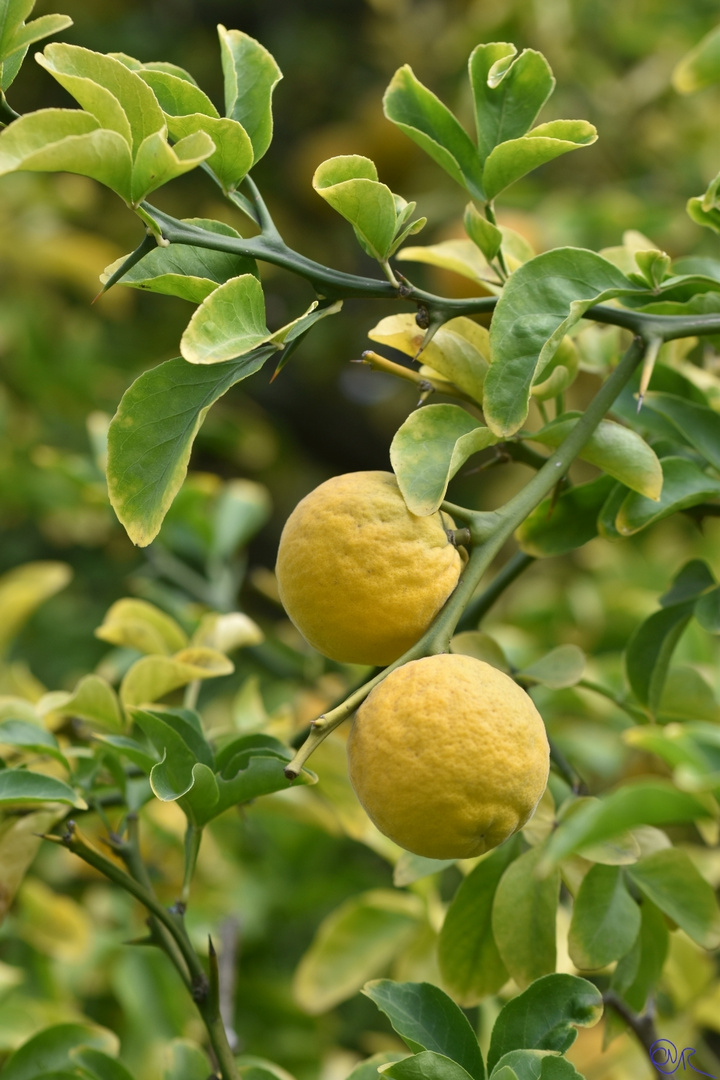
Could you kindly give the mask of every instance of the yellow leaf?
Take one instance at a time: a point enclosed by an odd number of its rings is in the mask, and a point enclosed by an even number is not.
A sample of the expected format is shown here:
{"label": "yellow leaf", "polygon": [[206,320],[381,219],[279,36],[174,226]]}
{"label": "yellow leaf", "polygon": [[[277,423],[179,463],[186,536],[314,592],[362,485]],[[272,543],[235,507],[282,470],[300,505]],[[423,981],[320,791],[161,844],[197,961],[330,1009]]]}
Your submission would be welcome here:
{"label": "yellow leaf", "polygon": [[102,624],[95,632],[96,637],[118,646],[131,647],[148,654],[170,655],[187,645],[187,635],[174,619],[149,602],[140,599],[124,598],[113,604],[107,613]]}

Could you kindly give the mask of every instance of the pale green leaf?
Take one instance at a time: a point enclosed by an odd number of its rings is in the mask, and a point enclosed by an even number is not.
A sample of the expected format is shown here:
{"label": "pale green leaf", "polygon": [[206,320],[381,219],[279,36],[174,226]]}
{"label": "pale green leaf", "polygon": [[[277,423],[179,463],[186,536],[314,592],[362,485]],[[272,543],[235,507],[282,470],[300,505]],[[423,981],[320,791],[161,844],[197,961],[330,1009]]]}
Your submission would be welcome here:
{"label": "pale green leaf", "polygon": [[271,141],[273,128],[271,102],[274,88],[282,77],[282,73],[272,55],[259,42],[239,30],[227,30],[220,24],[218,30],[224,79],[225,106],[226,116],[239,123],[247,132],[253,146],[254,162],[258,161],[265,153]]}
{"label": "pale green leaf", "polygon": [[246,175],[253,163],[253,148],[249,136],[242,126],[234,120],[227,118],[214,118],[198,112],[190,114],[168,118],[168,130],[171,138],[175,141],[181,140],[198,131],[204,131],[212,141],[215,149],[206,160],[208,165],[219,179],[224,191],[229,191],[237,187]]}
{"label": "pale green leaf", "polygon": [[717,26],[704,36],[696,46],[682,58],[673,71],[672,82],[676,91],[683,94],[695,92],[720,80],[720,26]]}
{"label": "pale green leaf", "polygon": [[[602,420],[580,452],[579,457],[596,466],[629,488],[657,502],[661,494],[663,483],[663,472],[657,456],[648,444],[633,430],[613,421]],[[553,448],[558,447],[570,433],[582,413],[566,413],[526,438]]]}
{"label": "pale green leaf", "polygon": [[38,713],[43,716],[51,713],[60,716],[74,716],[105,729],[118,732],[124,726],[116,693],[107,681],[98,675],[91,674],[81,678],[72,692],[57,691],[44,695],[37,704]]}
{"label": "pale green leaf", "polygon": [[510,675],[510,665],[502,648],[495,639],[488,634],[481,631],[470,630],[456,633],[450,641],[450,652],[471,656],[487,663]]}
{"label": "pale green leaf", "polygon": [[572,644],[564,644],[552,650],[539,660],[517,672],[517,678],[525,682],[536,683],[557,689],[573,686],[582,678],[585,669],[586,659],[584,652],[577,646]]}
{"label": "pale green leaf", "polygon": [[[4,16],[0,14],[0,88],[4,93],[12,83],[26,55],[29,45],[49,36],[53,36],[72,25],[72,19],[66,15],[54,14],[43,15],[25,24],[24,7],[6,1]],[[35,6],[31,4],[29,10]]]}
{"label": "pale green leaf", "polygon": [[574,383],[579,371],[580,356],[572,339],[566,336],[561,341],[552,359],[543,370],[541,379],[533,383],[531,393],[535,400],[545,401],[560,395]]}
{"label": "pale green leaf", "polygon": [[486,260],[490,262],[496,257],[502,245],[503,237],[501,230],[481,215],[473,203],[469,203],[466,207],[463,220],[465,230],[471,240],[479,249]]}
{"label": "pale green leaf", "polygon": [[6,817],[0,824],[0,866],[2,866],[2,888],[0,892],[0,925],[3,922],[10,908],[16,893],[37,853],[42,841],[42,836],[50,830],[67,812],[65,804],[56,804],[54,807],[29,811],[25,806],[21,816]]}
{"label": "pale green leaf", "polygon": [[397,214],[393,194],[387,186],[378,182],[376,169],[372,160],[356,155],[348,155],[329,159],[318,166],[312,180],[313,189],[334,209],[352,224],[358,239],[365,251],[375,259],[383,261],[388,258],[395,234]]}
{"label": "pale green leaf", "polygon": [[136,69],[139,76],[153,91],[166,118],[199,113],[211,118],[219,118],[219,114],[213,103],[197,85],[176,74],[149,66],[140,66]]}
{"label": "pale green leaf", "polygon": [[183,358],[192,364],[215,364],[245,356],[272,336],[265,323],[265,304],[262,286],[253,274],[244,274],[227,281],[206,298],[193,315],[182,337],[180,347]]}
{"label": "pale green leaf", "polygon": [[419,516],[426,516],[435,512],[443,501],[449,482],[458,470],[471,455],[495,443],[497,439],[491,431],[459,406],[442,404],[427,406],[412,413],[396,432],[390,448],[390,459],[401,491],[410,511]]}
{"label": "pale green leaf", "polygon": [[83,809],[87,808],[85,801],[66,783],[54,777],[22,769],[5,768],[0,771],[0,807],[17,809],[44,803],[60,803]]}
{"label": "pale green leaf", "polygon": [[94,117],[79,110],[57,109],[52,108],[30,113],[16,120],[0,133],[0,174],[18,171],[49,172],[69,172],[88,176],[107,186],[129,203],[131,199],[131,175],[132,163],[130,149],[125,139],[116,132],[102,129]]}
{"label": "pale green leaf", "polygon": [[181,139],[172,146],[168,144],[166,129],[151,133],[139,146],[136,152],[131,181],[131,203],[135,207],[150,193],[170,180],[191,170],[211,156],[216,148],[212,140],[204,131],[198,130]]}
{"label": "pale green leaf", "polygon": [[691,938],[704,948],[713,949],[720,945],[720,912],[713,888],[702,876],[686,852],[674,847],[658,851],[641,859],[627,870],[628,875],[645,896],[682,928]]}
{"label": "pale green leaf", "polygon": [[586,121],[579,120],[575,121],[556,120],[537,127],[521,138],[504,142],[494,148],[485,162],[482,181],[486,196],[490,200],[495,198],[500,192],[531,171],[565,153],[591,144],[597,140],[597,132],[594,126]]}
{"label": "pale green leaf", "polygon": [[11,746],[49,756],[55,759],[68,768],[68,764],[60,749],[56,738],[51,732],[37,725],[21,719],[10,719],[0,722],[0,745]]}
{"label": "pale green leaf", "polygon": [[295,999],[304,1010],[313,1014],[322,1013],[357,992],[368,979],[382,972],[390,961],[408,942],[416,930],[422,913],[422,906],[418,898],[407,893],[384,890],[373,890],[348,899],[321,923],[310,947],[301,960],[294,977],[293,992]]}
{"label": "pale green leaf", "polygon": [[434,245],[415,247],[406,247],[397,253],[396,258],[400,261],[412,261],[428,264],[457,273],[470,279],[477,284],[481,295],[498,295],[502,289],[500,283],[485,257],[473,241],[469,239],[456,239],[441,242]]}
{"label": "pale green leaf", "polygon": [[145,138],[164,129],[164,115],[151,88],[134,72],[112,57],[77,46],[60,43],[54,43],[47,46],[42,54],[38,54],[37,60],[79,103],[85,111],[93,115],[102,127],[117,132],[130,144],[135,157]]}
{"label": "pale green leaf", "polygon": [[258,370],[275,349],[269,346],[220,366],[192,365],[177,357],[141,375],[125,393],[109,429],[107,479],[110,498],[116,513],[134,543],[145,546],[157,535],[165,515],[184,479],[194,439],[210,406],[233,385]]}

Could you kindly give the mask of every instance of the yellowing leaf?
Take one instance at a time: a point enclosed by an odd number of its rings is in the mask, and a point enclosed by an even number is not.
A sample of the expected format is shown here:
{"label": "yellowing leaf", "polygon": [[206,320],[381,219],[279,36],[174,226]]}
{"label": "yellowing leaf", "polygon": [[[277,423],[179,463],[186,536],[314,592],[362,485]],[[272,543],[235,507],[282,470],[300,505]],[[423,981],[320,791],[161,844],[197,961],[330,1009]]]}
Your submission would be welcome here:
{"label": "yellowing leaf", "polygon": [[256,645],[264,640],[264,635],[255,622],[243,613],[233,612],[226,614],[210,613],[203,617],[192,638],[192,646],[203,646],[224,653],[249,645]]}
{"label": "yellowing leaf", "polygon": [[144,653],[170,655],[188,644],[187,635],[174,619],[149,602],[132,598],[123,598],[111,606],[106,615],[102,624],[95,632],[95,636],[114,645],[134,648]]}
{"label": "yellowing leaf", "polygon": [[137,661],[129,670],[121,683],[120,696],[124,706],[135,706],[156,701],[168,693],[193,681],[231,674],[235,667],[226,656],[209,648],[192,647],[183,650],[173,656],[146,656]]}
{"label": "yellowing leaf", "polygon": [[72,577],[72,569],[65,563],[48,561],[27,563],[12,570],[0,577],[0,654],[5,650],[34,610],[47,599],[65,587]]}
{"label": "yellowing leaf", "polygon": [[72,693],[61,691],[46,694],[37,704],[37,712],[45,718],[54,713],[58,718],[70,715],[79,717],[93,724],[112,731],[122,730],[123,723],[116,693],[106,680],[95,674],[90,674],[80,680]]}

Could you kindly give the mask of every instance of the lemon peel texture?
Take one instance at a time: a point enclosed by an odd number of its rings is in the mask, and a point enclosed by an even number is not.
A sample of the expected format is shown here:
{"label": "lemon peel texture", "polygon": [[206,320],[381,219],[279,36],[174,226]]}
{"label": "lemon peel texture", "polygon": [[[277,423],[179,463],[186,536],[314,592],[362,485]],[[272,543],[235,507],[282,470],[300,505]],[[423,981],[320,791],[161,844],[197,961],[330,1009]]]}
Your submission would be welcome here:
{"label": "lemon peel texture", "polygon": [[423,635],[457,583],[464,562],[459,551],[449,542],[445,529],[454,526],[452,521],[440,513],[421,518],[408,511],[392,472],[368,471],[335,476],[312,491],[299,503],[286,522],[279,545],[276,570],[280,596],[288,616],[310,644],[329,657],[338,661],[385,666],[398,658]]}
{"label": "lemon peel texture", "polygon": [[412,661],[393,671],[371,693],[358,710],[348,740],[349,775],[356,794],[372,821],[382,832],[407,850],[430,858],[453,859],[478,856],[504,842],[530,819],[545,789],[549,771],[549,747],[544,724],[529,695],[508,676],[483,661],[457,654],[443,654]]}

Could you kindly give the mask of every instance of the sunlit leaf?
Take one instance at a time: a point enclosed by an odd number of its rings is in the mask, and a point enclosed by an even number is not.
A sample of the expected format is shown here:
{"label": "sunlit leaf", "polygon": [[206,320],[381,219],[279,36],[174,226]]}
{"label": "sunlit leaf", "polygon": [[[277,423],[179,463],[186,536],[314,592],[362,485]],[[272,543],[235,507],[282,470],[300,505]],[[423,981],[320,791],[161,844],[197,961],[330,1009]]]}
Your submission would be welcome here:
{"label": "sunlit leaf", "polygon": [[72,19],[66,15],[56,14],[45,14],[26,24],[25,20],[34,7],[34,3],[10,3],[6,2],[0,32],[0,90],[6,91],[13,81],[26,55],[29,45],[49,36],[53,36],[72,25]]}
{"label": "sunlit leaf", "polygon": [[597,138],[596,128],[586,121],[557,120],[538,126],[521,138],[509,140],[498,145],[493,149],[484,164],[482,181],[486,197],[492,200],[503,190],[519,179],[540,166],[570,151],[593,144]]}
{"label": "sunlit leaf", "polygon": [[454,239],[440,242],[434,245],[405,247],[398,252],[396,258],[401,261],[408,261],[424,263],[457,273],[472,280],[476,284],[479,295],[495,295],[501,292],[500,282],[484,256],[474,242],[469,239]]}
{"label": "sunlit leaf", "polygon": [[382,261],[388,258],[395,233],[396,223],[396,209],[393,194],[387,186],[378,182],[377,168],[370,159],[357,155],[348,155],[328,159],[317,168],[312,180],[312,187],[326,202],[351,223],[358,239],[365,251],[375,259]]}
{"label": "sunlit leaf", "polygon": [[282,77],[282,73],[270,52],[248,34],[219,25],[218,30],[224,79],[225,115],[239,123],[249,135],[253,149],[253,162],[257,162],[265,153],[272,139],[273,126],[271,105],[273,90]]}
{"label": "sunlit leaf", "polygon": [[206,298],[193,315],[181,339],[181,352],[185,360],[195,364],[214,364],[245,356],[258,346],[267,342],[272,335],[265,324],[265,304],[262,286],[253,274],[244,274],[224,282]]}
{"label": "sunlit leaf", "polygon": [[427,406],[410,414],[395,434],[390,448],[390,459],[401,491],[410,511],[419,516],[426,516],[435,512],[443,500],[450,480],[471,455],[495,443],[497,439],[490,430],[459,406],[441,404]]}
{"label": "sunlit leaf", "polygon": [[123,723],[118,700],[115,691],[106,680],[94,673],[82,678],[72,692],[57,691],[44,695],[37,704],[38,711],[41,715],[74,716],[105,729],[118,731],[122,729]]}
{"label": "sunlit leaf", "polygon": [[123,679],[120,688],[120,699],[126,707],[157,701],[171,691],[199,679],[215,678],[232,673],[234,666],[228,658],[215,650],[199,647],[190,647],[172,656],[153,655],[144,657],[133,664]]}
{"label": "sunlit leaf", "polygon": [[148,601],[135,598],[122,598],[114,603],[108,610],[100,627],[96,629],[95,636],[114,645],[132,648],[144,653],[170,655],[187,646],[188,636],[175,619]]}
{"label": "sunlit leaf", "polygon": [[197,132],[206,132],[216,149],[206,158],[207,164],[218,178],[224,191],[230,191],[239,185],[249,171],[253,163],[253,148],[249,136],[243,127],[233,119],[210,117],[200,112],[166,118],[169,135],[178,146],[179,141]]}
{"label": "sunlit leaf", "polygon": [[153,132],[139,145],[133,166],[130,191],[130,203],[134,208],[149,194],[170,180],[191,170],[211,156],[215,149],[215,145],[210,137],[203,131],[199,130],[181,139],[172,146],[168,142],[164,128],[163,131]]}
{"label": "sunlit leaf", "polygon": [[469,61],[469,74],[472,89],[478,145],[483,162],[497,145],[523,136],[531,127],[541,109],[552,93],[555,83],[548,62],[542,54],[526,48],[518,57],[515,45],[499,42],[478,45],[471,54]]}

